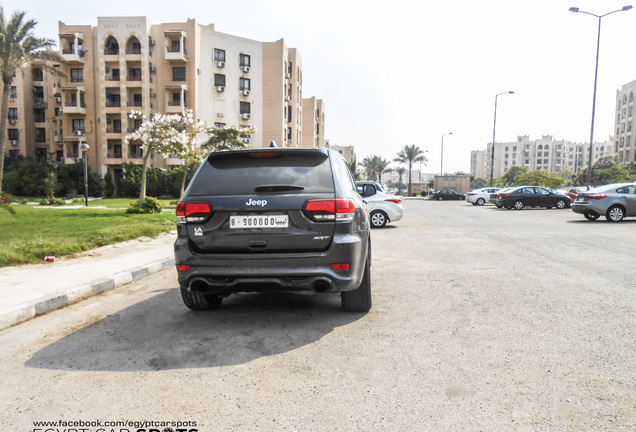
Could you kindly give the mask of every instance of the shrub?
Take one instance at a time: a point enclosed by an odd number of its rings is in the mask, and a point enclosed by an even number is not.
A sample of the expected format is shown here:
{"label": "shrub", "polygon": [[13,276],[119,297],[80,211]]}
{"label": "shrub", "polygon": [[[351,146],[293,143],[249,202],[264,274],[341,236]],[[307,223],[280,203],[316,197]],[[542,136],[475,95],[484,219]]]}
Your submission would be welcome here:
{"label": "shrub", "polygon": [[162,213],[162,206],[160,202],[156,198],[150,197],[146,197],[145,201],[141,208],[139,208],[139,202],[132,202],[129,207],[126,211],[127,214],[152,213]]}

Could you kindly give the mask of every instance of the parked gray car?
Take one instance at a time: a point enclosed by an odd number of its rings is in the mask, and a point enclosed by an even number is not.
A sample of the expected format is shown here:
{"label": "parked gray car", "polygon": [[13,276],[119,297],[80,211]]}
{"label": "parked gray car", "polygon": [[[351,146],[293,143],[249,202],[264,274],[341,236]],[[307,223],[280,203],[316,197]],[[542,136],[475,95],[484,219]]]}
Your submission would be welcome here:
{"label": "parked gray car", "polygon": [[176,208],[177,224],[177,237],[174,247],[176,268],[183,301],[187,307],[196,310],[208,310],[218,308],[224,298],[234,293],[283,291],[308,293],[325,292],[341,293],[342,309],[349,311],[368,311],[371,307],[371,252],[369,216],[347,164],[339,153],[325,149],[268,148],[217,152],[212,152],[200,166]]}
{"label": "parked gray car", "polygon": [[608,221],[618,222],[629,216],[636,216],[636,183],[620,183],[601,186],[579,194],[572,206],[572,210],[576,213],[583,214],[586,219],[593,221],[604,215]]}

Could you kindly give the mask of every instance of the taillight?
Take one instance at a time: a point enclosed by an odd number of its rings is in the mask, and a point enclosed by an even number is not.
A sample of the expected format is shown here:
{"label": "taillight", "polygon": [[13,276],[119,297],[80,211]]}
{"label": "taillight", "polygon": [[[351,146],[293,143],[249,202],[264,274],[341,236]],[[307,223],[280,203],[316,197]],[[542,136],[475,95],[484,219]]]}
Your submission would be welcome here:
{"label": "taillight", "polygon": [[312,220],[317,222],[330,221],[349,221],[353,219],[356,209],[355,203],[351,200],[347,199],[337,199],[333,200],[311,200],[304,203],[303,212]]}
{"label": "taillight", "polygon": [[346,271],[350,269],[350,263],[334,263],[333,265],[332,263],[332,268],[337,271]]}
{"label": "taillight", "polygon": [[607,198],[607,195],[603,194],[588,194],[590,195],[585,195],[582,197],[586,198],[596,200]]}
{"label": "taillight", "polygon": [[269,158],[277,156],[277,153],[273,152],[260,152],[256,153],[252,153],[251,156],[253,158]]}
{"label": "taillight", "polygon": [[190,203],[178,202],[176,210],[177,222],[178,224],[189,223],[200,223],[207,220],[213,212],[212,207],[207,203]]}
{"label": "taillight", "polygon": [[506,198],[510,196],[510,194],[502,194],[501,196],[502,198]]}
{"label": "taillight", "polygon": [[392,202],[396,204],[401,204],[402,201],[401,198],[390,198],[385,200],[386,201]]}

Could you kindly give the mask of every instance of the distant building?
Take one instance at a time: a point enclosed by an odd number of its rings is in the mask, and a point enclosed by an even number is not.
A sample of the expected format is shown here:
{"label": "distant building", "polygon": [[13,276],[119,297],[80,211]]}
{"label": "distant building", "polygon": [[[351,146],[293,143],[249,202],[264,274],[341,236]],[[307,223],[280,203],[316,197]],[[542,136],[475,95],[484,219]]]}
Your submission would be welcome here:
{"label": "distant building", "polygon": [[615,128],[614,147],[620,164],[627,165],[636,162],[636,143],[632,131],[636,131],[636,118],[634,115],[634,95],[636,92],[636,80],[622,86],[622,89],[617,91],[616,99]]}
{"label": "distant building", "polygon": [[[498,178],[502,176],[513,166],[522,166],[527,167],[528,171],[545,170],[549,172],[558,174],[569,169],[575,173],[588,165],[589,144],[581,143],[573,143],[562,140],[554,140],[552,136],[546,135],[539,140],[530,140],[528,136],[519,136],[516,142],[500,143],[495,143],[494,156],[493,177]],[[615,154],[611,136],[608,141],[593,144],[592,163],[605,156]],[[471,173],[477,178],[489,179],[491,174],[493,143],[489,143],[485,152],[483,164],[485,177],[480,177],[475,174],[482,168],[477,165],[473,167],[471,163]],[[475,160],[476,164],[479,164],[479,155],[471,151],[471,161]]]}

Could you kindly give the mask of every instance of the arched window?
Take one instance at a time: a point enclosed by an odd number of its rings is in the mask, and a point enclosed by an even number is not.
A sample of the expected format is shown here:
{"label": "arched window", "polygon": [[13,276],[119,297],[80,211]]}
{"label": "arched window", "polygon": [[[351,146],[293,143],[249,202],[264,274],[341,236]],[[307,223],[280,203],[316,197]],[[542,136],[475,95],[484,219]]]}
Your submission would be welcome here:
{"label": "arched window", "polygon": [[549,146],[547,143],[544,148],[545,150],[549,150]]}
{"label": "arched window", "polygon": [[106,41],[105,43],[104,50],[104,54],[107,55],[118,55],[119,53],[119,45],[117,41],[113,36],[109,36]]}
{"label": "arched window", "polygon": [[629,99],[630,104],[632,101],[633,103],[634,97],[634,96],[632,92],[630,92]]}
{"label": "arched window", "polygon": [[127,40],[126,45],[126,54],[141,54],[141,44],[139,40],[136,36],[132,36]]}
{"label": "arched window", "polygon": [[539,145],[538,148],[538,150],[543,150],[543,146],[541,145]]}

